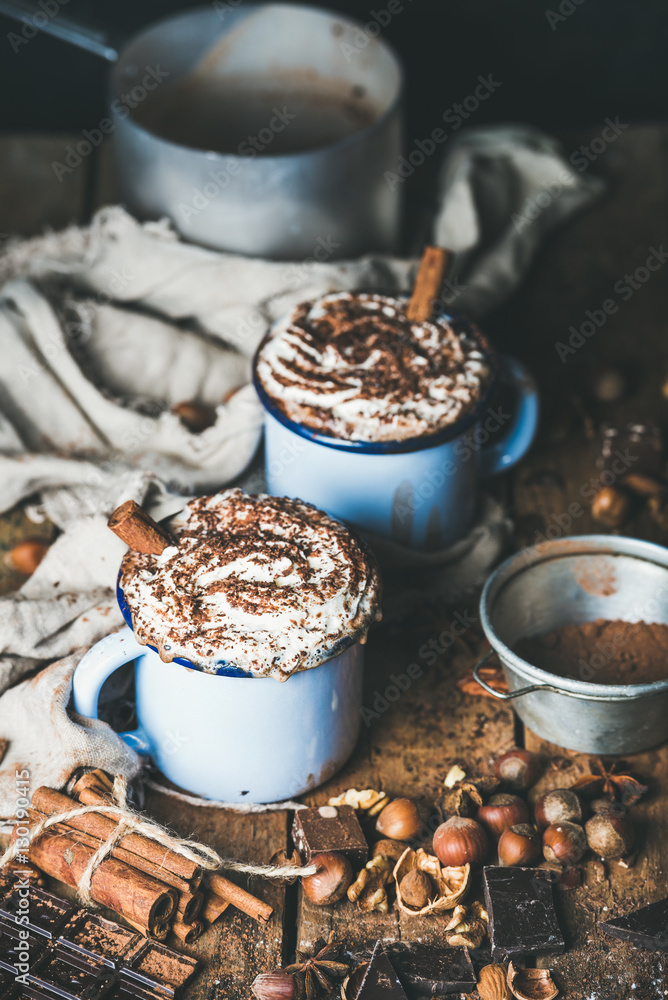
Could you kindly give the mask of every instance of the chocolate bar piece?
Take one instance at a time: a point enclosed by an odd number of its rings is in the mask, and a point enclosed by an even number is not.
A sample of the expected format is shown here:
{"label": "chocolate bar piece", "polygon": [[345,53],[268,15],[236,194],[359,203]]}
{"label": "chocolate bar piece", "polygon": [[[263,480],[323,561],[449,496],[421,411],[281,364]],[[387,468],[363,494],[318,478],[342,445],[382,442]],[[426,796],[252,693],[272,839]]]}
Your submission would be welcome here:
{"label": "chocolate bar piece", "polygon": [[648,950],[668,952],[668,897],[622,916],[605,922],[599,922],[599,927],[609,936],[626,941]]}
{"label": "chocolate bar piece", "polygon": [[348,857],[354,868],[360,869],[367,863],[369,850],[368,845],[354,809],[349,805],[335,806],[328,806],[315,807],[296,811],[293,825],[292,834],[296,849],[308,864],[314,855],[324,852],[336,852]]}
{"label": "chocolate bar piece", "polygon": [[144,939],[141,935],[89,911],[82,910],[67,924],[60,935],[59,942],[62,946],[84,955],[100,958],[107,964],[114,965],[134,948],[143,943]]}
{"label": "chocolate bar piece", "polygon": [[47,949],[40,961],[36,964],[34,973],[28,975],[27,982],[36,995],[50,996],[55,993],[65,1000],[78,1000],[83,997],[87,1000],[98,1000],[106,991],[111,981],[116,978],[115,969],[106,967],[102,961],[61,949],[56,945]]}
{"label": "chocolate bar piece", "polygon": [[[171,1000],[192,976],[197,966],[197,961],[89,911],[74,905],[55,895],[33,887],[28,890],[18,881],[0,888],[0,1000],[137,1000]],[[16,982],[17,972],[22,974],[21,983]]]}
{"label": "chocolate bar piece", "polygon": [[466,947],[438,947],[415,943],[403,945],[390,946],[388,950],[389,958],[410,997],[430,997],[453,993],[470,993],[476,989],[476,979],[468,951]]}
{"label": "chocolate bar piece", "polygon": [[164,995],[173,996],[191,977],[197,964],[196,960],[177,952],[161,943],[144,940],[137,950],[128,956],[127,967],[121,970],[122,979],[127,978],[144,987],[153,988],[159,986]]}
{"label": "chocolate bar piece", "polygon": [[565,942],[558,923],[553,901],[552,874],[544,869],[512,867],[485,867],[483,871],[483,885],[486,908],[489,916],[489,932],[494,960],[502,961],[539,952],[559,954],[565,950]]}
{"label": "chocolate bar piece", "polygon": [[366,968],[358,991],[355,1000],[407,1000],[406,994],[399,978],[384,949],[381,941],[377,941],[368,964]]}
{"label": "chocolate bar piece", "polygon": [[20,932],[25,929],[21,925],[0,920],[0,968],[11,970],[16,974],[15,962],[23,962],[26,954],[29,955],[30,961],[34,962],[41,954],[48,940],[29,932],[27,937],[22,937]]}
{"label": "chocolate bar piece", "polygon": [[[24,928],[49,939],[55,938],[60,930],[75,911],[75,907],[65,900],[40,888],[31,886],[27,891],[17,884],[0,904],[0,916],[8,922],[19,922]],[[22,919],[28,917],[27,923]]]}
{"label": "chocolate bar piece", "polygon": [[[646,425],[634,423],[617,427],[604,425],[602,429],[602,440],[599,467],[619,478],[628,472],[657,476],[662,476],[664,461],[663,457],[664,447],[661,429],[654,425]],[[601,478],[602,485],[610,485]]]}

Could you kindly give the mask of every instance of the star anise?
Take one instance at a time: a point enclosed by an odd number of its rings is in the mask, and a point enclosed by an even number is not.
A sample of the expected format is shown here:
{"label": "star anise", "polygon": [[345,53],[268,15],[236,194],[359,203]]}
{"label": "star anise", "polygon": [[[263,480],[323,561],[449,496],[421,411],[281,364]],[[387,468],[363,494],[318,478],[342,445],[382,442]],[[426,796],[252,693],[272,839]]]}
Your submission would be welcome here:
{"label": "star anise", "polygon": [[309,1000],[315,1000],[322,992],[327,997],[334,991],[335,985],[333,980],[345,977],[350,969],[346,963],[338,961],[339,951],[339,945],[334,941],[332,931],[327,942],[321,939],[316,941],[311,954],[301,952],[297,952],[297,961],[282,970],[294,976],[298,986],[298,992]]}
{"label": "star anise", "polygon": [[584,775],[571,786],[571,790],[589,795],[600,793],[613,799],[620,798],[622,803],[627,806],[635,805],[649,789],[631,775],[625,772],[626,761],[615,761],[608,765],[599,758],[590,758],[589,765],[592,772]]}

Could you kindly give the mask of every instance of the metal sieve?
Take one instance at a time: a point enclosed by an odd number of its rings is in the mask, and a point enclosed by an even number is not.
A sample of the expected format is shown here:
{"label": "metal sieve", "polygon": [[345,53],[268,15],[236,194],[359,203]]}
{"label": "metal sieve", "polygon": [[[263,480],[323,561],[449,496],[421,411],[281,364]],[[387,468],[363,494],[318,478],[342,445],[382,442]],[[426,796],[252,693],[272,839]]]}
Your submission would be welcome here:
{"label": "metal sieve", "polygon": [[[628,537],[590,535],[542,543],[525,549],[510,557],[488,578],[480,599],[481,622],[491,648],[472,671],[479,685],[500,701],[511,701],[521,721],[542,738],[575,751],[605,754],[627,754],[642,751],[668,739],[668,667],[666,680],[647,684],[609,685],[595,683],[596,671],[605,663],[605,653],[582,664],[582,680],[553,675],[520,658],[512,649],[520,639],[535,636],[569,624],[581,624],[599,619],[668,624],[668,548]],[[483,681],[478,671],[495,652],[500,657],[510,690],[500,694]]]}

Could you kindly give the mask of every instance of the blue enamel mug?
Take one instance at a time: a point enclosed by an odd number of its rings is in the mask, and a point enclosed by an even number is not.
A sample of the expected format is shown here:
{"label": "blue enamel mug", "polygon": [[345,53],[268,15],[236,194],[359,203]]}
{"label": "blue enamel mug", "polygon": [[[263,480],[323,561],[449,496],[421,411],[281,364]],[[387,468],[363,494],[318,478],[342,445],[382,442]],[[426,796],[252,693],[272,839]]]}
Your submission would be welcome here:
{"label": "blue enamel mug", "polygon": [[[365,442],[330,437],[290,420],[266,393],[255,371],[254,385],[265,410],[265,472],[268,491],[274,495],[300,498],[365,532],[413,549],[442,549],[465,536],[475,517],[480,481],[510,468],[523,458],[532,444],[538,424],[539,408],[537,385],[524,365],[517,358],[489,353],[488,357],[494,376],[476,407],[458,422],[433,435],[399,441]],[[513,414],[492,401],[499,384],[511,386],[517,399]]]}
{"label": "blue enamel mug", "polygon": [[129,626],[99,641],[83,656],[73,676],[74,708],[81,716],[98,718],[98,698],[103,685],[116,669],[134,660],[137,730],[118,734],[140,755],[150,756],[165,776],[181,788],[203,797],[234,803],[279,801],[303,794],[329,779],[349,758],[360,731],[363,671],[363,646],[354,640],[321,665],[295,673],[282,683],[270,677],[252,677],[226,665],[226,653],[222,648],[220,673],[205,673],[184,658],[164,663],[152,647],[139,644],[132,630],[129,610],[119,587],[119,604]]}

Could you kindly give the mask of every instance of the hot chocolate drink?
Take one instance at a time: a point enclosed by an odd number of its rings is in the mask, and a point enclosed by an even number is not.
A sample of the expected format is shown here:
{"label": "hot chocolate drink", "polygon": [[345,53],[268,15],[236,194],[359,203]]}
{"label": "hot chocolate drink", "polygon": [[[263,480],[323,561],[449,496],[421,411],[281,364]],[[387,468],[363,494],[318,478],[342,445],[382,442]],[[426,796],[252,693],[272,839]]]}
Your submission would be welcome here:
{"label": "hot chocolate drink", "polygon": [[380,580],[373,556],[344,525],[304,502],[283,498],[249,495],[236,488],[212,496],[192,499],[170,525],[176,544],[168,547],[158,556],[129,551],[123,560],[119,581],[129,608],[136,637],[143,644],[155,646],[164,661],[185,658],[204,671],[214,673],[229,665],[256,677],[288,678],[292,673],[315,667],[366,636],[370,624],[380,616]]}
{"label": "hot chocolate drink", "polygon": [[363,442],[401,441],[435,434],[449,427],[471,412],[484,394],[492,378],[486,339],[470,322],[442,317],[423,322],[411,322],[405,315],[406,300],[374,294],[339,292],[297,306],[289,317],[272,331],[259,351],[256,370],[257,382],[275,408],[292,422],[328,436]]}

